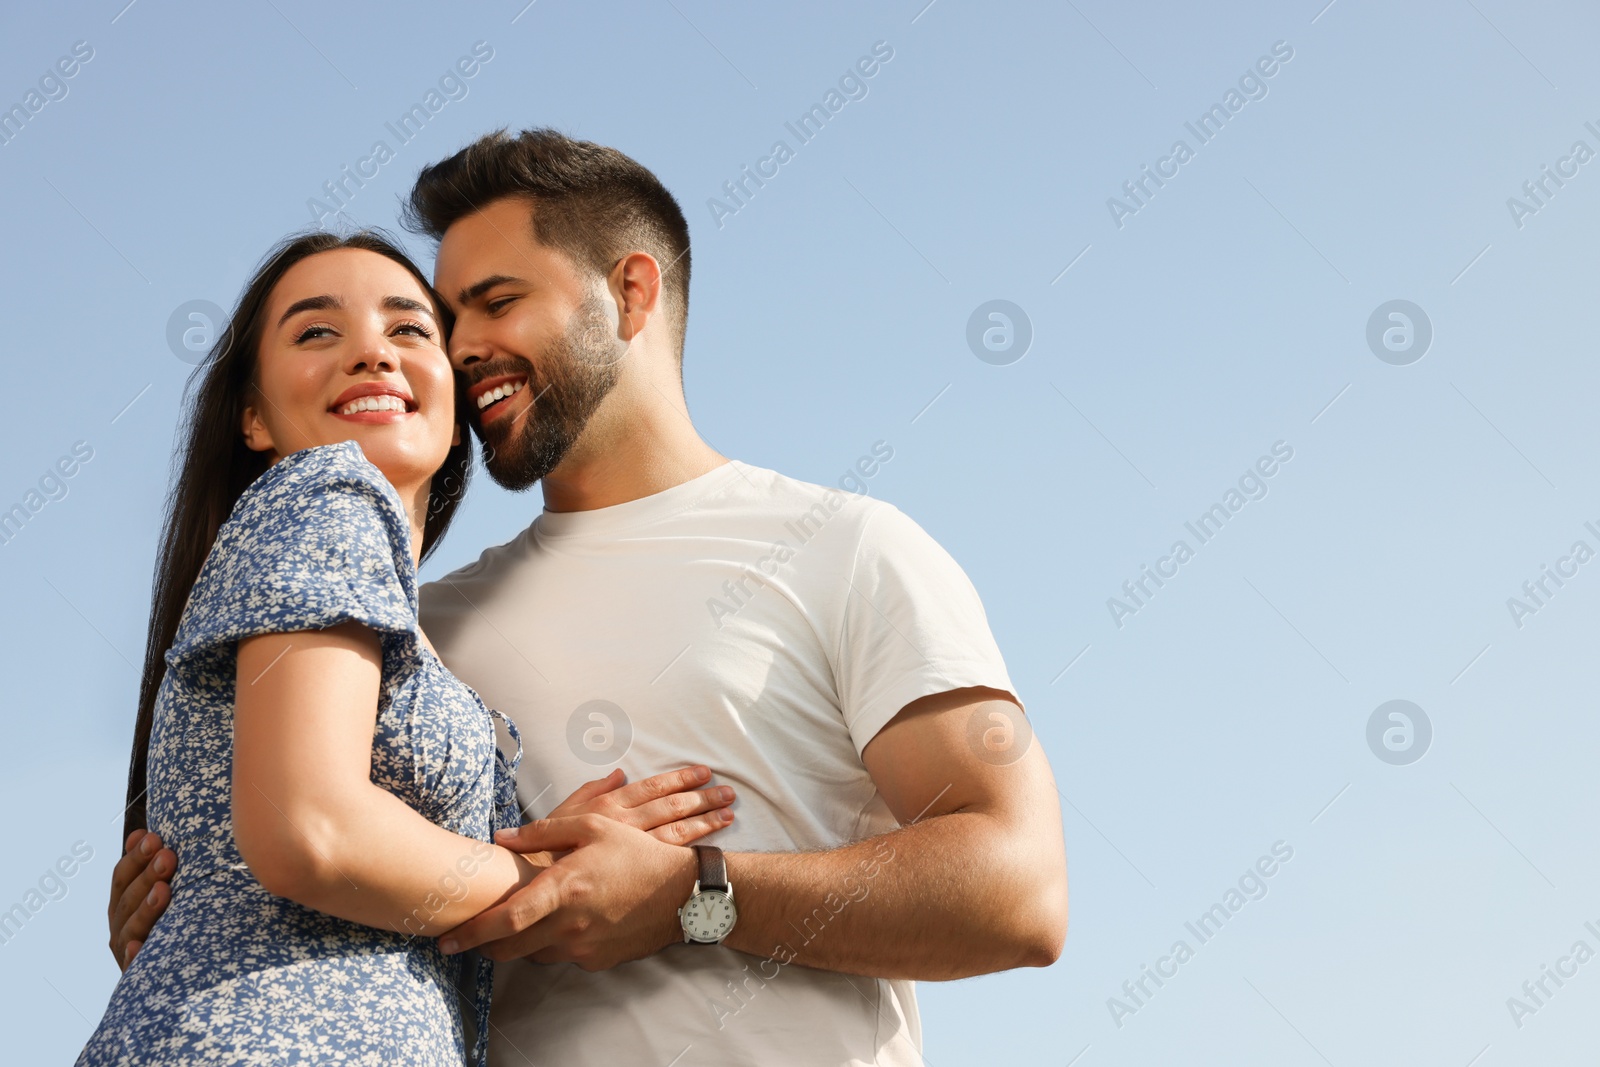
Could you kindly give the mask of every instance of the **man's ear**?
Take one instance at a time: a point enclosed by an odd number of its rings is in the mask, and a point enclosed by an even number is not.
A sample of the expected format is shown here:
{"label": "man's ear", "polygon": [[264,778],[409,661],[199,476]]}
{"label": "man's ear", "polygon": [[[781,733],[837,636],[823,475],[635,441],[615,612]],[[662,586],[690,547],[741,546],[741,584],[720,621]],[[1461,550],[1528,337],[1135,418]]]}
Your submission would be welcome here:
{"label": "man's ear", "polygon": [[607,280],[618,321],[617,337],[624,342],[631,342],[659,307],[662,288],[662,273],[656,260],[646,252],[633,252],[616,264]]}
{"label": "man's ear", "polygon": [[261,452],[275,451],[275,446],[268,428],[254,405],[245,405],[241,419],[241,432],[246,446],[254,451]]}

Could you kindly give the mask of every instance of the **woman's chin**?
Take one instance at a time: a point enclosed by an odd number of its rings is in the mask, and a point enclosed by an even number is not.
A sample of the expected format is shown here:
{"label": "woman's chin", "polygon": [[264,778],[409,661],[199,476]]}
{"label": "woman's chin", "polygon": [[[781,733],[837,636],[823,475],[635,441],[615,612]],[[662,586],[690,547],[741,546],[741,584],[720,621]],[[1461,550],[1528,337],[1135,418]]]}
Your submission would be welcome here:
{"label": "woman's chin", "polygon": [[443,448],[398,438],[394,435],[367,432],[350,434],[348,438],[357,441],[366,457],[401,492],[425,485],[444,464],[449,452],[448,440]]}

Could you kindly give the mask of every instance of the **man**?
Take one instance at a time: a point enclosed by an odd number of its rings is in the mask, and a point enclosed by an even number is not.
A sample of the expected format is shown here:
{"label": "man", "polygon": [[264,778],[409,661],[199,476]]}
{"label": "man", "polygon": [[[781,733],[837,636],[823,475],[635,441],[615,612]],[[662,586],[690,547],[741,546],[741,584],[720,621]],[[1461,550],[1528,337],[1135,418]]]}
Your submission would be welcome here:
{"label": "man", "polygon": [[[912,983],[1053,963],[1066,937],[1066,876],[1056,792],[970,582],[950,557],[910,519],[888,504],[723,458],[697,435],[681,383],[690,268],[688,229],[676,201],[649,171],[615,150],[539,130],[488,136],[422,173],[411,196],[407,221],[439,241],[434,282],[456,317],[449,347],[468,388],[491,476],[514,491],[540,483],[546,508],[524,533],[422,591],[422,624],[451,669],[518,724],[525,746],[518,791],[529,807],[548,809],[601,766],[618,764],[635,778],[655,768],[706,763],[738,790],[734,823],[710,838],[723,852],[684,848],[599,816],[536,820],[500,841],[523,852],[551,851],[561,858],[525,889],[440,939],[445,951],[476,949],[499,961],[490,1050],[496,1064],[920,1064],[921,1035]],[[130,847],[113,886],[113,947],[143,938],[166,897],[137,903],[172,867]]]}

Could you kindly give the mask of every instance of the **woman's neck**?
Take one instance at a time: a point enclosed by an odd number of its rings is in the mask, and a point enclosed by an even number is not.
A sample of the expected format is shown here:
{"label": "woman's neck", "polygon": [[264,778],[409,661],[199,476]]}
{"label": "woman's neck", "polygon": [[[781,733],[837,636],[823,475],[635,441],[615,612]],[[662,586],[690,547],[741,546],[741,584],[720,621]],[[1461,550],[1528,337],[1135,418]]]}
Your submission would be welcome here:
{"label": "woman's neck", "polygon": [[404,486],[396,486],[402,501],[406,506],[407,515],[411,529],[411,556],[414,567],[420,567],[424,535],[430,502],[431,479],[423,481],[420,485]]}

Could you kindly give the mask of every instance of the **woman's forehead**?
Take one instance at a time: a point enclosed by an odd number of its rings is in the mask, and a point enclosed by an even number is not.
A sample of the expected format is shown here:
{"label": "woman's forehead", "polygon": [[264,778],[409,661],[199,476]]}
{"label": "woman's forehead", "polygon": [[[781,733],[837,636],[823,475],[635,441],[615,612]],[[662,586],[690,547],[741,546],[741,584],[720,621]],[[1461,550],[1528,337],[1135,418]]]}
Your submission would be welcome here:
{"label": "woman's forehead", "polygon": [[358,248],[339,248],[312,254],[289,268],[274,288],[271,304],[280,305],[309,296],[326,294],[364,303],[391,295],[400,295],[419,300],[431,307],[433,302],[431,295],[417,278],[403,265],[380,253]]}

